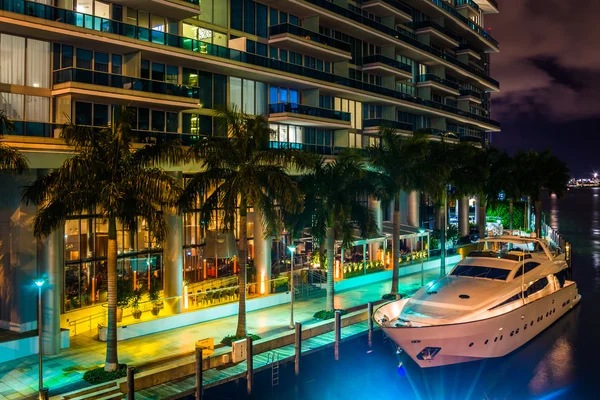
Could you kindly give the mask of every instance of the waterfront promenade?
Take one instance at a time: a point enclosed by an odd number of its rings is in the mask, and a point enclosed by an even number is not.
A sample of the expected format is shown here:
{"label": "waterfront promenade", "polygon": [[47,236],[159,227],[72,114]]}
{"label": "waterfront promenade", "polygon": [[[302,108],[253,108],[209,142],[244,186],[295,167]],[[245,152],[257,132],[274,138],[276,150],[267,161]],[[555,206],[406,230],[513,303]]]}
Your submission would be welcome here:
{"label": "waterfront promenade", "polygon": [[[119,342],[119,361],[136,367],[141,370],[190,355],[194,350],[195,341],[203,338],[214,337],[217,344],[225,335],[234,334],[238,316],[232,316]],[[92,333],[71,337],[71,347],[54,356],[44,356],[44,374],[45,386],[50,388],[50,396],[70,391],[87,385],[81,378],[84,372],[103,364],[105,355],[105,343],[95,340]],[[38,372],[37,355],[0,364],[0,400],[11,399],[35,398],[38,386]],[[264,338],[289,330],[290,306],[286,304],[247,313],[248,332],[257,334]],[[390,280],[335,293],[335,307],[345,309],[365,304],[370,301],[380,300],[382,296],[391,290]],[[312,317],[315,312],[325,308],[325,297],[296,301],[294,311],[295,320],[304,324],[317,321]],[[400,293],[411,294],[420,287],[420,272],[400,278]],[[426,282],[438,276],[439,270],[435,269],[425,272]]]}

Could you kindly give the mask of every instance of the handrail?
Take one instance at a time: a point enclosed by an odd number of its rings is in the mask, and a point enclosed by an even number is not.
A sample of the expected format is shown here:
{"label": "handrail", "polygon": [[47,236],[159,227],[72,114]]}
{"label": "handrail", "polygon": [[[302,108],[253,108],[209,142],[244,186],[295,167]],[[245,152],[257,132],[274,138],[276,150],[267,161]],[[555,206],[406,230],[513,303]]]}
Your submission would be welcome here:
{"label": "handrail", "polygon": [[413,132],[413,125],[409,123],[402,122],[383,119],[379,118],[373,119],[367,119],[363,120],[363,128],[378,127],[384,127],[401,130],[409,131]]}
{"label": "handrail", "polygon": [[459,85],[447,79],[442,78],[430,73],[428,74],[424,74],[419,76],[418,78],[418,82],[421,83],[425,82],[430,81],[436,82],[455,90],[459,90]]}
{"label": "handrail", "polygon": [[288,33],[303,38],[328,46],[350,53],[351,51],[351,45],[348,43],[298,26],[288,23],[276,25],[269,27],[269,33],[271,37],[279,34]]}
{"label": "handrail", "polygon": [[350,122],[351,118],[351,113],[339,111],[295,103],[285,102],[283,103],[275,103],[269,104],[269,114],[286,113],[291,113],[311,116],[324,118],[337,120],[346,122]]}
{"label": "handrail", "polygon": [[410,27],[416,30],[427,28],[432,28],[440,32],[456,42],[459,42],[460,38],[457,34],[442,26],[430,20],[421,21],[407,24]]}
{"label": "handrail", "polygon": [[401,70],[408,72],[412,72],[412,68],[410,65],[402,63],[398,61],[380,54],[372,55],[363,57],[362,61],[363,65],[373,63],[381,63],[392,67]]}

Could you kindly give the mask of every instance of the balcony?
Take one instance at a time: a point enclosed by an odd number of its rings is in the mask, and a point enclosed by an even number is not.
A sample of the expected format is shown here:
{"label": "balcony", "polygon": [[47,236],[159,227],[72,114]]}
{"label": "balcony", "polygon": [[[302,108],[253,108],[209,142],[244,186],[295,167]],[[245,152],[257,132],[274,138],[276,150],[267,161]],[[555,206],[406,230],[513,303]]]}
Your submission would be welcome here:
{"label": "balcony", "polygon": [[420,128],[415,131],[415,133],[424,134],[433,138],[445,139],[449,139],[452,141],[458,141],[459,137],[458,133],[432,128]]}
{"label": "balcony", "polygon": [[393,75],[399,78],[406,79],[412,79],[412,68],[411,66],[400,62],[391,58],[386,57],[382,55],[371,55],[362,58],[363,63],[362,70],[364,72],[370,72],[379,75]]}
{"label": "balcony", "polygon": [[459,99],[462,100],[467,100],[478,103],[481,103],[483,96],[483,94],[474,90],[461,88],[460,91],[460,95]]}
{"label": "balcony", "polygon": [[351,117],[350,113],[315,107],[293,103],[275,103],[269,105],[269,122],[280,122],[289,123],[300,126],[330,128],[338,129],[349,128],[351,125]]}
{"label": "balcony", "polygon": [[362,10],[366,11],[375,15],[382,17],[386,17],[392,15],[395,17],[395,23],[404,23],[412,21],[412,10],[404,4],[395,0],[364,0],[361,5]]}
{"label": "balcony", "polygon": [[460,37],[453,32],[430,20],[425,21],[421,21],[409,24],[407,25],[416,31],[417,35],[422,34],[431,34],[430,41],[441,46],[452,47],[458,47],[459,43]]}
{"label": "balcony", "polygon": [[456,0],[456,8],[459,10],[463,8],[468,8],[470,7],[474,12],[478,13],[480,9],[478,5],[472,0]]}
{"label": "balcony", "polygon": [[499,8],[498,4],[496,0],[474,0],[475,4],[476,2],[482,11],[483,10],[484,13],[497,13],[499,12]]}
{"label": "balcony", "polygon": [[143,10],[152,14],[156,14],[176,20],[181,20],[199,15],[201,15],[200,0],[112,0],[112,3],[120,4],[127,7],[132,7],[136,9]]}
{"label": "balcony", "polygon": [[339,61],[352,59],[350,44],[288,23],[270,27],[269,30],[270,35],[268,43],[284,49],[293,51],[317,57],[329,61]]}
{"label": "balcony", "polygon": [[[102,18],[32,2],[20,0],[0,0],[0,9],[29,16],[29,25],[25,24],[28,35],[34,33],[36,37],[64,41],[71,38],[73,42],[83,32],[89,31],[100,32],[104,34],[89,35],[90,40],[97,40],[105,46],[107,42],[124,52],[140,47],[141,42],[152,43],[159,46],[149,46],[143,50],[149,52],[155,51],[163,56],[190,60],[190,55],[180,51],[168,51],[172,48],[200,54],[204,56],[194,56],[193,60],[202,68],[219,68],[225,73],[245,73],[244,68],[240,68],[239,63],[258,66],[244,77],[259,77],[269,82],[279,82],[281,78],[276,75],[273,70],[297,76],[292,79],[309,87],[316,85],[324,86],[328,83],[351,89],[345,91],[348,97],[356,100],[368,102],[379,102],[399,106],[398,101],[407,102],[424,107],[424,111],[433,111],[438,110],[459,115],[468,120],[461,122],[472,123],[476,121],[486,125],[479,128],[493,131],[500,126],[498,122],[450,107],[444,106],[393,90],[309,68],[192,39],[155,31]],[[415,43],[453,63],[458,63],[464,68],[470,68],[449,55],[439,52],[413,39]],[[41,24],[34,18],[39,18],[60,23],[51,23]],[[112,35],[137,40],[117,41]],[[77,30],[67,29],[64,25],[74,26],[81,29]],[[340,90],[331,86],[328,90]],[[492,81],[498,83],[487,76]]]}
{"label": "balcony", "polygon": [[[178,102],[183,102],[181,108],[198,108],[199,89],[195,87],[150,80],[106,73],[102,72],[73,68],[68,68],[53,72],[53,92],[61,92],[67,89],[86,89],[90,91],[92,96],[98,90],[97,86],[122,90],[124,91],[105,90],[110,95],[116,97],[120,94],[129,94],[128,91],[143,92],[160,96],[149,96],[148,102],[164,103],[164,100],[170,98]],[[171,97],[177,97],[182,99],[174,99]],[[90,88],[89,84],[95,86]],[[83,84],[88,86],[76,85]],[[63,84],[71,84],[66,86]]]}
{"label": "balcony", "polygon": [[387,120],[378,118],[376,119],[367,119],[363,120],[363,132],[377,132],[384,128],[390,128],[395,130],[402,131],[413,132],[413,125],[408,123],[397,121]]}
{"label": "balcony", "polygon": [[459,85],[447,79],[442,78],[432,74],[425,74],[419,76],[417,80],[417,87],[431,87],[440,91],[454,95],[459,96]]}
{"label": "balcony", "polygon": [[368,157],[368,149],[360,148],[354,148],[334,146],[320,145],[304,143],[289,142],[273,141],[269,141],[269,148],[288,149],[293,149],[302,150],[307,152],[331,157],[346,152],[352,152],[364,157]]}

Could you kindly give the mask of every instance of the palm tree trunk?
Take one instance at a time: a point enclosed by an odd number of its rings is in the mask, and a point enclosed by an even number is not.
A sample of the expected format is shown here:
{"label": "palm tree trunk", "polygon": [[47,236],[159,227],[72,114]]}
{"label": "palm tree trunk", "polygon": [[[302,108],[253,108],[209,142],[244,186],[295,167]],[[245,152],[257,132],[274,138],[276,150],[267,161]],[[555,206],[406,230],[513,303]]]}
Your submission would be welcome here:
{"label": "palm tree trunk", "polygon": [[328,227],[326,231],[327,251],[327,287],[326,310],[329,311],[334,311],[334,278],[335,256],[335,242],[334,227]]}
{"label": "palm tree trunk", "polygon": [[514,207],[513,200],[511,199],[509,199],[509,228],[511,232],[511,236],[512,235],[513,225],[513,205]]}
{"label": "palm tree trunk", "polygon": [[484,195],[480,193],[479,198],[479,203],[478,201],[479,209],[477,210],[478,214],[478,226],[479,238],[481,239],[485,239],[486,227],[486,200]]}
{"label": "palm tree trunk", "polygon": [[398,294],[399,266],[399,253],[400,255],[399,247],[400,213],[400,198],[399,193],[396,193],[394,203],[393,223],[392,242],[392,283],[391,294],[395,295]]}
{"label": "palm tree trunk", "polygon": [[542,238],[542,204],[541,200],[535,200],[534,202],[535,216],[535,232],[538,238]]}
{"label": "palm tree trunk", "polygon": [[[247,333],[246,308],[246,298],[247,270],[246,266],[247,260],[247,207],[245,199],[242,199],[240,206],[239,233],[239,284],[239,303],[238,320],[236,332],[236,337],[246,337]],[[257,275],[258,280],[262,278]]]}
{"label": "palm tree trunk", "polygon": [[441,249],[440,258],[440,275],[443,276],[445,275],[446,249],[446,233],[447,229],[446,224],[446,213],[447,191],[446,186],[443,191],[441,208],[442,212],[440,214],[440,245]]}
{"label": "palm tree trunk", "polygon": [[117,337],[117,273],[117,243],[116,222],[116,218],[109,218],[108,247],[107,259],[108,279],[108,312],[107,331],[106,350],[105,371],[113,371],[117,370],[118,366]]}

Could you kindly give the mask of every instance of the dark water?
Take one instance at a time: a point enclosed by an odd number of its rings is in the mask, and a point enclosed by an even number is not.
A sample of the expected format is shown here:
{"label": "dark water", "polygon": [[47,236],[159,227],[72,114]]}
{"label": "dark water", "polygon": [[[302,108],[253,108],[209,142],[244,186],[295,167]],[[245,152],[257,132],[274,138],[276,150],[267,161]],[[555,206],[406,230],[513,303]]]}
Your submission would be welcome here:
{"label": "dark water", "polygon": [[[293,377],[293,364],[282,365],[280,371],[281,380],[279,386],[271,388],[271,370],[257,374],[254,399],[328,400],[333,399],[416,399],[420,400],[487,399],[600,399],[600,190],[592,189],[571,190],[563,199],[545,199],[546,221],[572,242],[574,275],[583,296],[581,304],[521,349],[503,358],[439,368],[421,370],[407,357],[397,355],[391,343],[385,342],[381,332],[376,333],[372,352],[368,352],[366,336],[346,343],[341,347],[341,361],[333,362],[333,350],[329,349],[303,357],[302,374],[299,380]],[[205,399],[246,399],[245,382],[241,381],[206,391]],[[397,368],[401,361],[403,368]]]}

